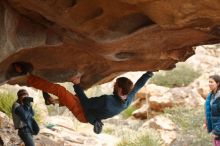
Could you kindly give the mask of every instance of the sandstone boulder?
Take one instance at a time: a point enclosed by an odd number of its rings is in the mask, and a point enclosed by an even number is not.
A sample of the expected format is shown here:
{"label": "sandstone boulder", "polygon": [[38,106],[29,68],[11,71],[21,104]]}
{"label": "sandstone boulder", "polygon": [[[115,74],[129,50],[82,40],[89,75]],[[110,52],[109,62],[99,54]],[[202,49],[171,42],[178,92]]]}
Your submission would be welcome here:
{"label": "sandstone boulder", "polygon": [[220,43],[220,0],[198,1],[191,0],[167,1],[159,0],[155,1],[147,0],[115,0],[111,1],[95,0],[44,0],[0,0],[0,84],[12,78],[7,71],[12,62],[23,61],[31,63],[34,67],[34,73],[51,81],[56,82],[62,82],[67,81],[70,76],[82,74],[82,85],[86,88],[90,87],[95,84],[101,84],[111,80],[122,73],[130,71],[163,70],[167,70],[173,68],[177,62],[184,61],[194,53],[194,46],[206,44]]}

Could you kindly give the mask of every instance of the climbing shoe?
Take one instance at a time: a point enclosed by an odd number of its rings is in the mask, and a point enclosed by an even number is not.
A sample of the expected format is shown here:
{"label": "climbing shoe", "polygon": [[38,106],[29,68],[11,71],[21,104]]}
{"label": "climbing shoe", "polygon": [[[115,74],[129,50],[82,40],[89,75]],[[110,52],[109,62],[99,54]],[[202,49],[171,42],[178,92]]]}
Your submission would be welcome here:
{"label": "climbing shoe", "polygon": [[13,77],[21,76],[22,75],[26,75],[27,73],[31,73],[33,70],[33,66],[32,64],[27,62],[22,62],[22,61],[20,62],[15,62],[10,65],[6,73],[6,78],[9,79]]}

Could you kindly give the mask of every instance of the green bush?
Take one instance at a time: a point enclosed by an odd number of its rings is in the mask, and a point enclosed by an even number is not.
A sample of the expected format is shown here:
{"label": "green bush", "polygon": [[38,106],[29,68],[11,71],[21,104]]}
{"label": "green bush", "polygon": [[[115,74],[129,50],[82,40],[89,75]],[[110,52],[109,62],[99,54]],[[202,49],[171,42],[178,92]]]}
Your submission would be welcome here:
{"label": "green bush", "polygon": [[175,69],[174,69],[170,71],[161,71],[155,74],[150,81],[150,83],[153,83],[157,85],[164,86],[172,88],[173,87],[181,87],[189,85],[192,82],[202,74],[199,71],[195,70],[189,65],[185,63],[178,63]]}
{"label": "green bush", "polygon": [[11,114],[12,106],[12,105],[16,99],[16,98],[13,94],[9,93],[0,93],[0,111],[1,111],[7,115],[8,115],[8,117],[12,118],[12,112]]}
{"label": "green bush", "polygon": [[188,144],[185,145],[196,146],[201,146],[201,144],[205,146],[212,146],[211,138],[207,132],[207,130],[203,128],[204,116],[204,107],[202,106],[195,109],[178,106],[180,107],[176,107],[169,109],[170,108],[165,109],[165,113],[167,117],[171,119],[179,128],[181,130],[177,133],[180,134],[180,137],[176,139],[184,141],[186,143],[188,140]]}
{"label": "green bush", "polygon": [[148,133],[150,132],[145,132],[145,134],[142,134],[133,139],[129,138],[125,138],[116,146],[161,146],[161,141],[159,139],[155,138],[155,136],[151,134]]}
{"label": "green bush", "polygon": [[124,119],[125,119],[129,118],[136,109],[134,106],[129,106],[127,109],[122,112],[122,114],[121,114]]}

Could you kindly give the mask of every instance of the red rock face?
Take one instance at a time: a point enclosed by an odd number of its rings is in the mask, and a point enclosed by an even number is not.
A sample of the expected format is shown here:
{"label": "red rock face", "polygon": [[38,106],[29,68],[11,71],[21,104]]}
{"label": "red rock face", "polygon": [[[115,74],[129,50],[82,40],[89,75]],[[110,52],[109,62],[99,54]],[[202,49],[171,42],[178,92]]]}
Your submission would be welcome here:
{"label": "red rock face", "polygon": [[198,45],[220,43],[220,0],[201,1],[187,0],[172,0],[168,1],[160,0],[155,1],[149,0],[47,0],[0,0],[0,82],[2,83],[7,80],[7,70],[11,63],[18,61],[23,61],[31,63],[34,67],[34,73],[51,81],[56,82],[66,82],[71,75],[82,74],[82,85],[87,88],[95,84],[100,84],[108,81],[120,74],[127,71],[162,70],[172,69],[178,61],[184,61],[194,53],[193,47]]}

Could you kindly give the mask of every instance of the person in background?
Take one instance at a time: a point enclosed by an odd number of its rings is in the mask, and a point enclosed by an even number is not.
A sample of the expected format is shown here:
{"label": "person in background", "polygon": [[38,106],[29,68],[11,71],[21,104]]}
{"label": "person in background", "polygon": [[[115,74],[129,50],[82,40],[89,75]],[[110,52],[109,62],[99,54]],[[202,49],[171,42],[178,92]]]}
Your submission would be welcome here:
{"label": "person in background", "polygon": [[20,89],[17,93],[17,95],[18,99],[13,103],[12,108],[12,116],[15,129],[18,129],[18,134],[20,138],[21,138],[25,145],[26,146],[35,146],[33,138],[33,134],[31,124],[30,126],[30,121],[33,116],[34,116],[34,112],[33,110],[30,102],[33,102],[33,99],[30,98],[28,92],[24,89]]}
{"label": "person in background", "polygon": [[205,124],[207,128],[208,132],[212,134],[213,142],[214,146],[220,146],[220,76],[218,75],[213,75],[209,77],[209,84],[210,92],[207,97],[206,99],[205,106],[205,111],[206,119]]}

